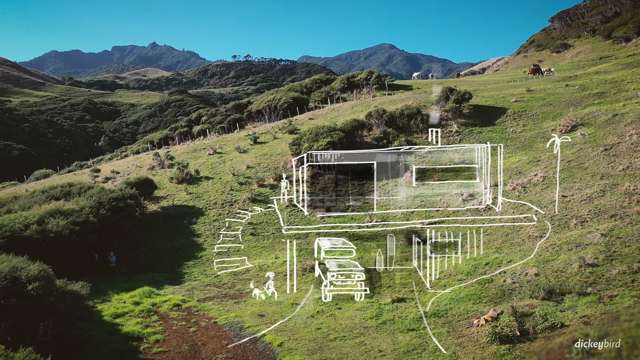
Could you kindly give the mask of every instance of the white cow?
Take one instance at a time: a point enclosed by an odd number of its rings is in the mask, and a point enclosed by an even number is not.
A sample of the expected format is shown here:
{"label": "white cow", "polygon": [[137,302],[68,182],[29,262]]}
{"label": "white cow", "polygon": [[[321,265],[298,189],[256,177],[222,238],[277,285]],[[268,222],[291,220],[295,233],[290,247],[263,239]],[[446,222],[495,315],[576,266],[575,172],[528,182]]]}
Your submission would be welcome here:
{"label": "white cow", "polygon": [[416,72],[412,74],[411,79],[412,80],[417,80],[421,79],[421,74],[420,72]]}

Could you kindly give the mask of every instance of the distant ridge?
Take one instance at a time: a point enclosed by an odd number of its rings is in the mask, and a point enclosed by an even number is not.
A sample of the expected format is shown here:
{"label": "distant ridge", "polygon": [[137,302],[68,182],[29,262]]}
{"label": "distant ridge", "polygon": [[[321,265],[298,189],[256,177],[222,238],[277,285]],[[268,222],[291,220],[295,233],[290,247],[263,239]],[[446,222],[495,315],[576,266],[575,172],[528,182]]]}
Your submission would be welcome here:
{"label": "distant ridge", "polygon": [[117,74],[145,68],[155,68],[170,72],[189,70],[208,63],[208,61],[193,51],[178,50],[168,45],[161,45],[153,42],[146,46],[129,45],[112,47],[111,50],[105,50],[95,53],[78,50],[60,51],[50,51],[31,60],[19,63],[22,65],[54,76],[72,76],[76,77],[93,76],[108,74]]}
{"label": "distant ridge", "polygon": [[0,86],[13,86],[19,88],[33,88],[48,84],[61,84],[60,80],[42,73],[28,69],[10,60],[0,57]]}
{"label": "distant ridge", "polygon": [[305,55],[299,58],[298,62],[306,62],[319,64],[329,68],[339,74],[372,69],[389,74],[398,79],[410,79],[413,73],[419,72],[424,76],[432,73],[438,78],[452,77],[456,74],[474,65],[474,63],[456,63],[447,59],[424,54],[408,52],[388,43],[384,43],[359,50],[354,50],[331,57],[317,57]]}

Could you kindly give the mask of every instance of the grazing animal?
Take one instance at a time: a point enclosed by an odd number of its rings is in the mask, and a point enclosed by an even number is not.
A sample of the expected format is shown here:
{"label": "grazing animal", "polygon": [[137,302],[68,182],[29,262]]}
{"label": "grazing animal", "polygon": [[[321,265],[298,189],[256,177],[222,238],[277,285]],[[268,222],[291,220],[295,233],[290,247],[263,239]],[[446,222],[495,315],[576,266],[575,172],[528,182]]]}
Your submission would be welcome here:
{"label": "grazing animal", "polygon": [[416,72],[412,74],[411,79],[412,80],[417,80],[421,79],[421,74],[420,72]]}
{"label": "grazing animal", "polygon": [[481,317],[474,320],[472,324],[473,327],[481,327],[486,325],[487,323],[495,321],[503,312],[502,310],[491,308],[486,314]]}
{"label": "grazing animal", "polygon": [[535,77],[542,76],[544,75],[542,69],[539,64],[532,64],[528,71],[528,75],[531,77]]}
{"label": "grazing animal", "polygon": [[551,76],[555,75],[555,71],[554,68],[543,68],[542,71],[544,76]]}

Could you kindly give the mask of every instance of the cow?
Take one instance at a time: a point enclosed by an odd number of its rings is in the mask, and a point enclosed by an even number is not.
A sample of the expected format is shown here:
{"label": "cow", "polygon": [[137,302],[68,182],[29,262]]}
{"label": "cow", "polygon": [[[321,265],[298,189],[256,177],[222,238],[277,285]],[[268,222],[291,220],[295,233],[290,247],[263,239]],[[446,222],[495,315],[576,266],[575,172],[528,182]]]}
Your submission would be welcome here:
{"label": "cow", "polygon": [[554,68],[543,68],[542,70],[543,76],[551,76],[555,75],[555,71]]}
{"label": "cow", "polygon": [[412,80],[417,80],[421,79],[421,74],[420,72],[416,72],[412,74],[411,79]]}
{"label": "cow", "polygon": [[540,76],[541,77],[544,75],[542,69],[539,64],[534,64],[536,63],[532,64],[528,71],[528,75],[531,77],[536,77]]}

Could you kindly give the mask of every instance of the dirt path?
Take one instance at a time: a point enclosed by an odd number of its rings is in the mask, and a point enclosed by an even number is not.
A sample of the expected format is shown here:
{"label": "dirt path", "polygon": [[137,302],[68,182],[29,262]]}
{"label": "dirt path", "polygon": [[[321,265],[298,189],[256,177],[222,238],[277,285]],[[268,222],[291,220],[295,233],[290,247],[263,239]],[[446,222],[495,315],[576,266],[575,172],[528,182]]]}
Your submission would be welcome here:
{"label": "dirt path", "polygon": [[237,360],[277,359],[276,353],[264,343],[253,341],[228,349],[226,346],[234,342],[229,332],[210,318],[192,311],[188,311],[176,317],[161,314],[160,318],[164,329],[164,340],[147,349],[143,355],[143,359],[158,360],[208,360],[218,358]]}

